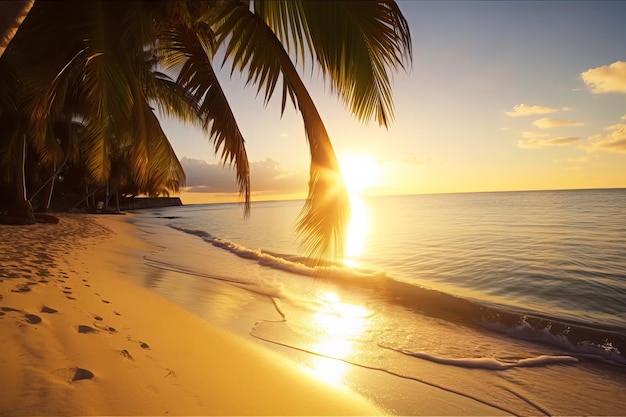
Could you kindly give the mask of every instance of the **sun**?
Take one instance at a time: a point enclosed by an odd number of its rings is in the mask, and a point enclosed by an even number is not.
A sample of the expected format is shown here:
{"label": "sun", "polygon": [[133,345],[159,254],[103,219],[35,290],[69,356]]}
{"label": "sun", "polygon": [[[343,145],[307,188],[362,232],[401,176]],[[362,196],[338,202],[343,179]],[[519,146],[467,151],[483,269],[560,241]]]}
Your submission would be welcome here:
{"label": "sun", "polygon": [[362,195],[366,189],[377,185],[378,181],[379,167],[374,158],[366,155],[347,155],[339,158],[339,163],[345,185],[349,193],[353,195]]}

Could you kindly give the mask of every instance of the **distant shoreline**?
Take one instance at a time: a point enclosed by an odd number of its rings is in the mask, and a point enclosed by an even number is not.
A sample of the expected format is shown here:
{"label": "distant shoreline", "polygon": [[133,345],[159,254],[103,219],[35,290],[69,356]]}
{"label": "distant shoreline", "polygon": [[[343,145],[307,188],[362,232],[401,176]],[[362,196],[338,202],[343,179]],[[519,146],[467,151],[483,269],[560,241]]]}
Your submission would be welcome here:
{"label": "distant shoreline", "polygon": [[[539,189],[517,190],[500,190],[478,191],[468,191],[432,193],[419,193],[397,194],[371,194],[360,195],[361,198],[388,198],[418,196],[460,195],[475,194],[516,193],[529,193],[552,192],[577,192],[600,191],[615,191],[626,190],[626,187],[608,187],[604,188],[601,187],[597,188],[582,188],[560,189]],[[214,201],[187,203],[183,202],[181,197],[182,206],[202,205],[237,204],[243,204],[243,201],[237,199],[238,195],[233,194],[233,201]],[[280,199],[276,198],[268,199],[255,199],[253,195],[252,204],[257,203],[262,203],[296,201],[305,202],[306,198],[290,198]]]}

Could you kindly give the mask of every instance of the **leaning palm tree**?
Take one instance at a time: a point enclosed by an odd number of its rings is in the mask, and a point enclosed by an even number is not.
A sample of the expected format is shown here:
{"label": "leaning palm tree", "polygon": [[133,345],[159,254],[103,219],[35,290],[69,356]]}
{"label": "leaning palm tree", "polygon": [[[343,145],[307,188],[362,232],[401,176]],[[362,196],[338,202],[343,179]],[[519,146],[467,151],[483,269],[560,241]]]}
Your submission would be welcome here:
{"label": "leaning palm tree", "polygon": [[[166,67],[177,66],[179,73],[178,82],[193,89],[199,95],[218,86],[211,64],[210,53],[223,46],[225,52],[224,62],[230,61],[233,68],[247,75],[248,82],[256,85],[259,92],[263,92],[266,103],[273,97],[276,86],[282,82],[282,108],[283,112],[288,98],[302,115],[311,156],[309,192],[297,226],[303,248],[308,255],[319,258],[329,255],[340,256],[344,246],[344,231],[349,220],[349,202],[336,157],[322,119],[293,63],[292,56],[304,63],[307,59],[317,63],[335,91],[360,120],[376,119],[384,127],[393,119],[393,110],[389,72],[403,66],[411,57],[411,41],[408,25],[396,3],[391,0],[363,1],[256,1],[239,1],[213,2],[204,9],[200,20],[192,3],[185,9],[193,19],[183,18],[183,22],[198,21],[208,24],[211,31],[200,32],[191,30],[183,40],[183,34],[175,31],[162,38],[165,55],[163,63]],[[216,112],[215,103],[204,101],[202,110],[206,112],[205,120],[212,119],[214,131],[227,132],[233,118]],[[196,50],[188,49],[196,43]]]}
{"label": "leaning palm tree", "polygon": [[[48,87],[27,100],[31,124],[37,126],[30,141],[40,149],[55,149],[47,133],[51,123],[81,115],[87,131],[85,161],[94,180],[103,181],[110,175],[111,157],[119,147],[130,147],[130,169],[139,185],[157,170],[162,180],[178,169],[172,162],[173,152],[152,110],[153,106],[165,113],[196,124],[205,130],[224,163],[234,166],[246,213],[250,202],[250,179],[244,139],[214,70],[216,52],[222,47],[225,62],[230,62],[232,72],[240,70],[269,102],[280,83],[283,112],[289,100],[302,115],[311,156],[309,191],[297,228],[305,251],[316,258],[340,253],[343,248],[343,232],[349,219],[349,203],[335,154],[323,122],[294,64],[309,62],[319,67],[334,91],[358,118],[365,121],[373,119],[385,127],[393,119],[390,73],[411,60],[411,42],[408,26],[396,3],[392,0],[350,1],[254,1],[161,2],[123,2],[91,1],[63,3],[37,2],[18,33],[26,32],[22,45],[39,63],[23,61],[23,67],[40,69],[48,74],[30,78],[44,81]],[[52,48],[36,42],[45,36]],[[159,72],[160,67],[171,76]],[[153,63],[147,72],[146,63]]]}

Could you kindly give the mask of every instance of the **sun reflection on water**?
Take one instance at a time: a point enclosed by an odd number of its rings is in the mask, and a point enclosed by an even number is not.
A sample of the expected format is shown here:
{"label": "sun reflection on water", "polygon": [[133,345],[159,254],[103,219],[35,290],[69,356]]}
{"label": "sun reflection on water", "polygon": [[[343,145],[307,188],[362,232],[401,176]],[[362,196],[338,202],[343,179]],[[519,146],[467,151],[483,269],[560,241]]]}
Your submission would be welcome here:
{"label": "sun reflection on water", "polygon": [[364,203],[362,199],[355,195],[350,195],[350,199],[352,214],[352,218],[347,231],[347,241],[345,253],[345,258],[343,262],[345,265],[353,267],[359,266],[359,262],[357,259],[362,256],[364,252],[368,226],[367,211]]}
{"label": "sun reflection on water", "polygon": [[316,356],[308,369],[317,377],[332,384],[341,385],[343,376],[347,370],[348,366],[345,362],[329,358],[335,358],[348,359],[355,351],[355,343],[359,336],[368,329],[370,316],[373,312],[362,306],[342,302],[337,293],[319,290],[318,299],[321,308],[312,318],[312,326],[318,337],[318,341],[311,346],[310,350],[324,356]]}

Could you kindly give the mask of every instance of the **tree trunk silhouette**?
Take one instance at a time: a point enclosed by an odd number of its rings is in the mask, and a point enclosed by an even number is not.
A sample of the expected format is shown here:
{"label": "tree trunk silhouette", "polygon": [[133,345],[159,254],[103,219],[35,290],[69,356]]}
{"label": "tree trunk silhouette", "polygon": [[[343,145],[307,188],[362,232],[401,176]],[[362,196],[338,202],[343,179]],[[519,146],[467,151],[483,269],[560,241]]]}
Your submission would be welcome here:
{"label": "tree trunk silhouette", "polygon": [[16,148],[15,180],[16,198],[15,202],[9,213],[15,223],[20,224],[35,224],[35,219],[33,209],[27,198],[25,173],[26,153],[26,137],[23,133],[20,137],[20,142]]}

